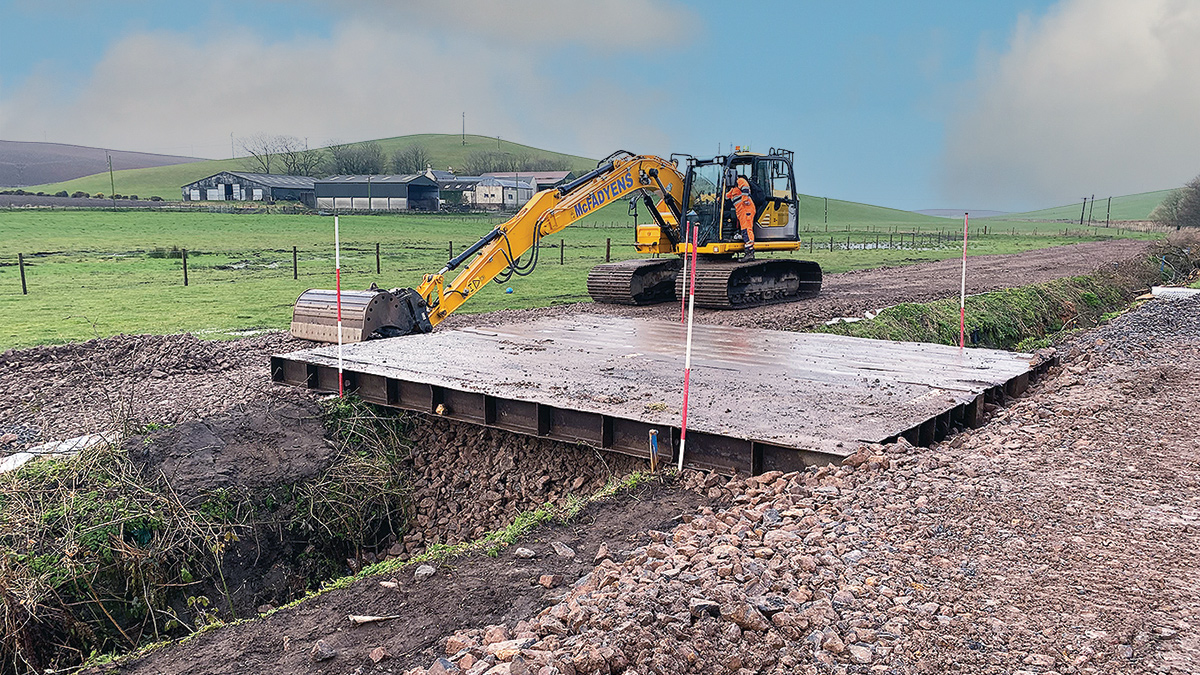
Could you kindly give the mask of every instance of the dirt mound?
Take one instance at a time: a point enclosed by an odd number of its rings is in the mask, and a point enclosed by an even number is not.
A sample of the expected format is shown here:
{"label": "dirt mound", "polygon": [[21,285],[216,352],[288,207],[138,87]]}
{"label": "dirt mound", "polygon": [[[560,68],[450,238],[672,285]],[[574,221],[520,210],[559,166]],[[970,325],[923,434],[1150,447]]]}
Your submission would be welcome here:
{"label": "dirt mound", "polygon": [[310,398],[304,391],[272,385],[269,372],[270,354],[296,350],[308,344],[281,332],[231,341],[204,340],[191,335],[123,335],[68,344],[7,351],[0,355],[0,435],[15,428],[38,429],[38,434],[21,433],[25,445],[38,440],[59,440],[85,434],[115,429],[132,432],[147,424],[168,425],[215,415],[236,404],[278,398],[301,400]]}
{"label": "dirt mound", "polygon": [[124,448],[145,472],[160,474],[185,503],[218,489],[231,488],[254,491],[275,486],[293,484],[315,477],[329,465],[335,447],[326,440],[319,409],[311,402],[262,401],[238,407],[220,415],[183,423],[142,437],[134,437],[125,442]]}

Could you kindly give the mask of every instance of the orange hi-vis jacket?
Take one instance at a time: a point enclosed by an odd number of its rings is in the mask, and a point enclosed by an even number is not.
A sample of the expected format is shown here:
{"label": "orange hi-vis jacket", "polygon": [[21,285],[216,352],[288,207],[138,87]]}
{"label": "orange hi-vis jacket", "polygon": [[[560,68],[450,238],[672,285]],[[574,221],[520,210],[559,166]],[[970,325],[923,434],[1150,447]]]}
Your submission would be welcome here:
{"label": "orange hi-vis jacket", "polygon": [[741,229],[745,232],[744,236],[747,243],[753,243],[753,219],[755,208],[750,195],[750,189],[748,181],[744,177],[739,176],[734,186],[729,189],[725,196],[733,203]]}

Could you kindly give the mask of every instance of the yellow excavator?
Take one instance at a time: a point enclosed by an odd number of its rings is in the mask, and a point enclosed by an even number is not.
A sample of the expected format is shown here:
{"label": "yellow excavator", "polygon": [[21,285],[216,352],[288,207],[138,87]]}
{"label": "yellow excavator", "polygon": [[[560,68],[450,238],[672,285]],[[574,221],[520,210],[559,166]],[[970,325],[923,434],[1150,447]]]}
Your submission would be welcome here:
{"label": "yellow excavator", "polygon": [[[626,198],[636,219],[639,200],[650,213],[651,223],[636,225],[636,250],[654,257],[598,265],[589,272],[587,287],[594,302],[635,305],[665,302],[681,297],[686,279],[679,272],[694,246],[699,260],[695,269],[696,305],[709,308],[741,308],[794,300],[819,293],[822,276],[818,263],[787,258],[769,258],[743,262],[736,259],[745,250],[732,204],[723,197],[738,175],[747,179],[751,187],[756,252],[799,250],[799,209],[791,151],[773,148],[766,154],[739,151],[705,160],[675,153],[669,159],[620,151],[601,161],[597,168],[564,185],[537,193],[517,214],[447,262],[437,274],[426,274],[417,288],[341,292],[343,342],[429,332],[491,280],[502,284],[513,276],[530,275],[537,266],[540,240],[560,231],[607,204]],[[300,296],[294,307],[291,333],[298,338],[327,342],[338,342],[336,291],[310,288]],[[466,263],[466,267],[449,281],[446,275]]]}

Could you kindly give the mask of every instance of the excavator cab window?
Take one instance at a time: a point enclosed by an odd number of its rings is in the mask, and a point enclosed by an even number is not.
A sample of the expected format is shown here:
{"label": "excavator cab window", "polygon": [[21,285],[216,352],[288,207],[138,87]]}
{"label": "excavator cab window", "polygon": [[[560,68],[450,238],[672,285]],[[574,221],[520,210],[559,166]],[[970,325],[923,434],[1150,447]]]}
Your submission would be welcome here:
{"label": "excavator cab window", "polygon": [[718,191],[723,182],[722,177],[724,167],[717,163],[693,165],[688,177],[688,189],[684,211],[693,211],[700,228],[699,243],[704,245],[718,239],[717,220],[723,198]]}

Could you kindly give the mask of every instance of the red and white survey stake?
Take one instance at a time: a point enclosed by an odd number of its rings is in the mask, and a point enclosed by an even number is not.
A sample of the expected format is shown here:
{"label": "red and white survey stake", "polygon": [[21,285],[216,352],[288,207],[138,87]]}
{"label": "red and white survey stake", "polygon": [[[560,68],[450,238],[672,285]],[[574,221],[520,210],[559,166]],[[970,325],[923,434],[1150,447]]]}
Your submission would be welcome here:
{"label": "red and white survey stake", "polygon": [[[688,266],[689,252],[687,246],[691,228],[687,226],[686,220],[683,228],[684,244],[683,270],[682,271],[684,280],[688,278]],[[681,323],[683,323],[687,314],[686,309],[686,296],[681,297]]]}
{"label": "red and white survey stake", "polygon": [[343,364],[343,332],[340,285],[340,245],[339,222],[338,216],[335,214],[335,286],[337,314],[338,349],[338,374],[339,396],[344,396]]}
{"label": "red and white survey stake", "polygon": [[688,303],[684,382],[680,448],[677,465],[677,470],[682,472],[686,439],[690,381],[690,367],[694,314],[694,300],[696,257],[696,247],[694,243],[698,238],[698,224],[692,232],[693,247],[692,245]]}
{"label": "red and white survey stake", "polygon": [[965,349],[965,286],[968,232],[969,214],[964,212],[964,225],[963,246],[962,267],[960,291],[960,350]]}

